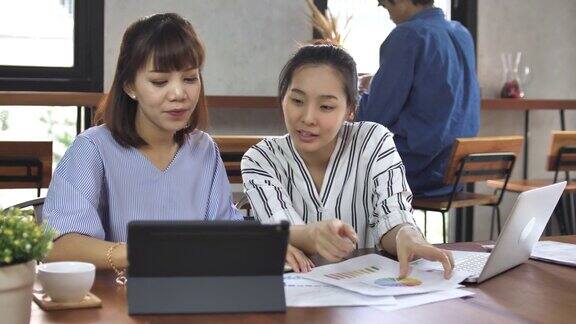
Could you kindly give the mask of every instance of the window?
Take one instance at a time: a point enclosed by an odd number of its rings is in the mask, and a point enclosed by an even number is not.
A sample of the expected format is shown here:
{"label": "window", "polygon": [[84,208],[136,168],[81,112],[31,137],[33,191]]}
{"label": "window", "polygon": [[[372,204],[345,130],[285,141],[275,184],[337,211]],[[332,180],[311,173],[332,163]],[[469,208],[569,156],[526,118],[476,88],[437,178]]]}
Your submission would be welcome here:
{"label": "window", "polygon": [[[103,16],[104,4],[103,0],[0,0],[0,91],[87,91],[101,92],[103,85]],[[53,141],[53,168],[74,138],[75,124],[81,110],[76,107],[58,107],[12,106],[0,106],[0,140],[13,141]],[[6,189],[0,191],[0,208],[8,206],[36,197],[36,189]],[[42,189],[41,196],[46,195],[46,189]]]}
{"label": "window", "polygon": [[103,69],[103,0],[5,0],[0,2],[0,74],[0,90],[39,91],[102,91]]}
{"label": "window", "polygon": [[[344,42],[344,46],[354,58],[357,64],[357,69],[359,73],[375,73],[379,66],[379,48],[382,43],[396,25],[390,20],[387,10],[378,6],[378,0],[328,0],[327,5],[328,9],[338,18],[340,33],[347,36]],[[435,0],[435,6],[441,8],[449,19],[451,10],[451,0]],[[344,23],[350,16],[350,21],[346,27]]]}
{"label": "window", "polygon": [[[34,66],[57,67],[72,67],[74,63],[74,14],[71,8],[74,4],[73,0],[64,1],[54,0],[39,1],[35,0],[21,0],[12,2],[5,1],[0,4],[0,48],[7,49],[0,52],[0,64],[8,66]],[[28,10],[34,6],[35,10]]]}

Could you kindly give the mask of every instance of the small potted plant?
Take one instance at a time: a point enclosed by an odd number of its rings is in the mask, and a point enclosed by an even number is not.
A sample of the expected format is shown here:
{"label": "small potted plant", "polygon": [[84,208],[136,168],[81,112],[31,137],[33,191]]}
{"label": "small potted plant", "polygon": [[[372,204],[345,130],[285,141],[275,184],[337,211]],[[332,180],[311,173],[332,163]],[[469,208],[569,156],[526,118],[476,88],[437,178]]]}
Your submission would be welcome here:
{"label": "small potted plant", "polygon": [[30,318],[32,294],[32,287],[34,282],[36,262],[41,260],[45,257],[52,246],[52,240],[56,237],[56,232],[45,225],[37,224],[32,216],[19,209],[12,208],[5,210],[0,210],[0,318],[7,323],[28,323]]}

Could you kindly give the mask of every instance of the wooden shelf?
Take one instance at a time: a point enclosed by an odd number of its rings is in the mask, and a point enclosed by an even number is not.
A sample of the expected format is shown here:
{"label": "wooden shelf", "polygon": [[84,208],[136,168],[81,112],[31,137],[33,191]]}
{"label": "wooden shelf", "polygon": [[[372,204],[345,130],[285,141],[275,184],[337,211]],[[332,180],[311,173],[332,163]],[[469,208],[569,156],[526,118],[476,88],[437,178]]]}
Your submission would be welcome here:
{"label": "wooden shelf", "polygon": [[482,99],[480,108],[488,110],[519,110],[521,111],[538,109],[539,110],[548,110],[571,109],[576,109],[576,100],[567,99],[563,100],[557,99]]}
{"label": "wooden shelf", "polygon": [[[79,106],[92,107],[97,106],[105,93],[83,92],[44,92],[22,91],[0,91],[0,105],[27,106]],[[482,99],[480,107],[484,110],[520,110],[520,111],[537,109],[546,110],[571,109],[576,109],[576,99]],[[253,108],[276,109],[280,106],[277,97],[273,96],[206,96],[209,108]]]}
{"label": "wooden shelf", "polygon": [[0,91],[0,105],[21,106],[79,106],[90,107],[97,106],[103,96],[103,93],[85,92],[45,92],[23,91]]}
{"label": "wooden shelf", "polygon": [[207,96],[207,104],[209,108],[279,108],[279,103],[277,97],[269,96]]}
{"label": "wooden shelf", "polygon": [[[105,94],[104,93],[84,92],[45,92],[23,91],[0,91],[0,105],[19,106],[73,106],[94,107],[98,105]],[[278,108],[279,104],[276,97],[270,96],[207,96],[207,103],[210,108]]]}

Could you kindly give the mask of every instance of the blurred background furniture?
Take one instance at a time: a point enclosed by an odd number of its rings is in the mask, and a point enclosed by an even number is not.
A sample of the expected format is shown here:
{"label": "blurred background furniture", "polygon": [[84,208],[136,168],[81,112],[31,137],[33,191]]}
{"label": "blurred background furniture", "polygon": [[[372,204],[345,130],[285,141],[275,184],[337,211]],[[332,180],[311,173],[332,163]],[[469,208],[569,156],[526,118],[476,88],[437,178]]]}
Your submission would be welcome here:
{"label": "blurred background furniture", "polygon": [[[428,198],[414,198],[412,204],[414,209],[424,210],[424,231],[426,236],[427,218],[426,211],[436,211],[442,214],[443,241],[447,241],[446,228],[446,214],[452,208],[460,209],[475,206],[492,206],[491,231],[490,235],[492,239],[494,223],[497,220],[498,232],[500,231],[500,214],[499,205],[502,200],[504,191],[499,194],[484,194],[466,191],[461,191],[462,185],[495,179],[503,179],[503,185],[505,186],[512,172],[516,158],[520,152],[523,140],[522,136],[505,136],[501,137],[490,137],[460,138],[455,141],[445,174],[444,182],[453,186],[451,194],[444,196]],[[455,217],[462,217],[461,213]]]}
{"label": "blurred background furniture", "polygon": [[40,194],[40,188],[48,188],[51,180],[52,170],[52,142],[37,142],[15,141],[0,141],[0,189],[36,188],[38,197]]}
{"label": "blurred background furniture", "polygon": [[[576,131],[552,131],[550,150],[547,159],[547,171],[554,171],[554,177],[550,179],[526,179],[509,181],[506,187],[501,180],[492,180],[487,182],[487,185],[497,190],[503,190],[518,193],[542,187],[561,181],[560,177],[562,172],[564,173],[564,178],[568,183],[565,189],[563,197],[560,201],[555,210],[554,215],[557,222],[559,230],[561,234],[576,233],[576,216],[574,202],[574,192],[576,192],[576,183],[570,180],[570,171],[576,170]],[[550,235],[552,230],[552,217],[547,228],[547,235]]]}
{"label": "blurred background furniture", "polygon": [[[223,161],[227,174],[229,180],[231,184],[242,184],[241,165],[241,160],[245,152],[251,147],[265,138],[262,136],[253,136],[230,135],[226,136],[212,136],[219,148],[221,157]],[[251,210],[249,202],[247,198],[243,192],[233,192],[233,199],[235,204],[238,209],[247,211],[245,219],[251,220],[250,211]]]}
{"label": "blurred background furniture", "polygon": [[570,99],[482,99],[481,104],[482,110],[507,110],[524,111],[524,143],[523,152],[524,156],[522,169],[523,179],[527,179],[528,177],[529,150],[530,136],[530,110],[556,110],[559,112],[560,124],[560,128],[562,131],[566,130],[565,115],[565,110],[572,110],[576,109],[576,100]]}

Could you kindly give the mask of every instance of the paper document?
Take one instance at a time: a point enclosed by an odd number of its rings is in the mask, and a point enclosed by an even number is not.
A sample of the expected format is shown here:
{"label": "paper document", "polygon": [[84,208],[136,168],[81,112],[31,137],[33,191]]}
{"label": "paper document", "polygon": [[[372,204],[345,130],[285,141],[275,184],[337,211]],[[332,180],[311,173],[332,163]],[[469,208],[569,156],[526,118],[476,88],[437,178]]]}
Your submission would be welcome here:
{"label": "paper document", "polygon": [[382,306],[378,306],[372,307],[385,312],[398,310],[404,308],[413,307],[430,303],[469,296],[474,294],[473,292],[462,289],[453,289],[451,290],[447,290],[415,295],[408,295],[396,297],[397,304],[393,305]]}
{"label": "paper document", "polygon": [[323,307],[346,306],[362,306],[385,305],[396,305],[396,299],[391,296],[367,296],[356,293],[337,287],[323,283],[303,278],[297,274],[285,274],[284,277],[286,304],[289,307]]}
{"label": "paper document", "polygon": [[398,279],[399,264],[398,262],[376,254],[368,254],[338,263],[317,267],[310,272],[302,274],[302,277],[329,284],[362,294],[372,296],[394,296],[424,293],[434,291],[454,289],[459,287],[459,283],[468,277],[467,273],[454,272],[452,278],[448,280],[443,279],[443,271],[431,269],[425,271],[413,268],[407,278]]}
{"label": "paper document", "polygon": [[[538,241],[532,251],[530,258],[574,267],[576,267],[576,245],[567,243],[550,241]],[[489,250],[493,249],[494,245],[482,245]]]}

